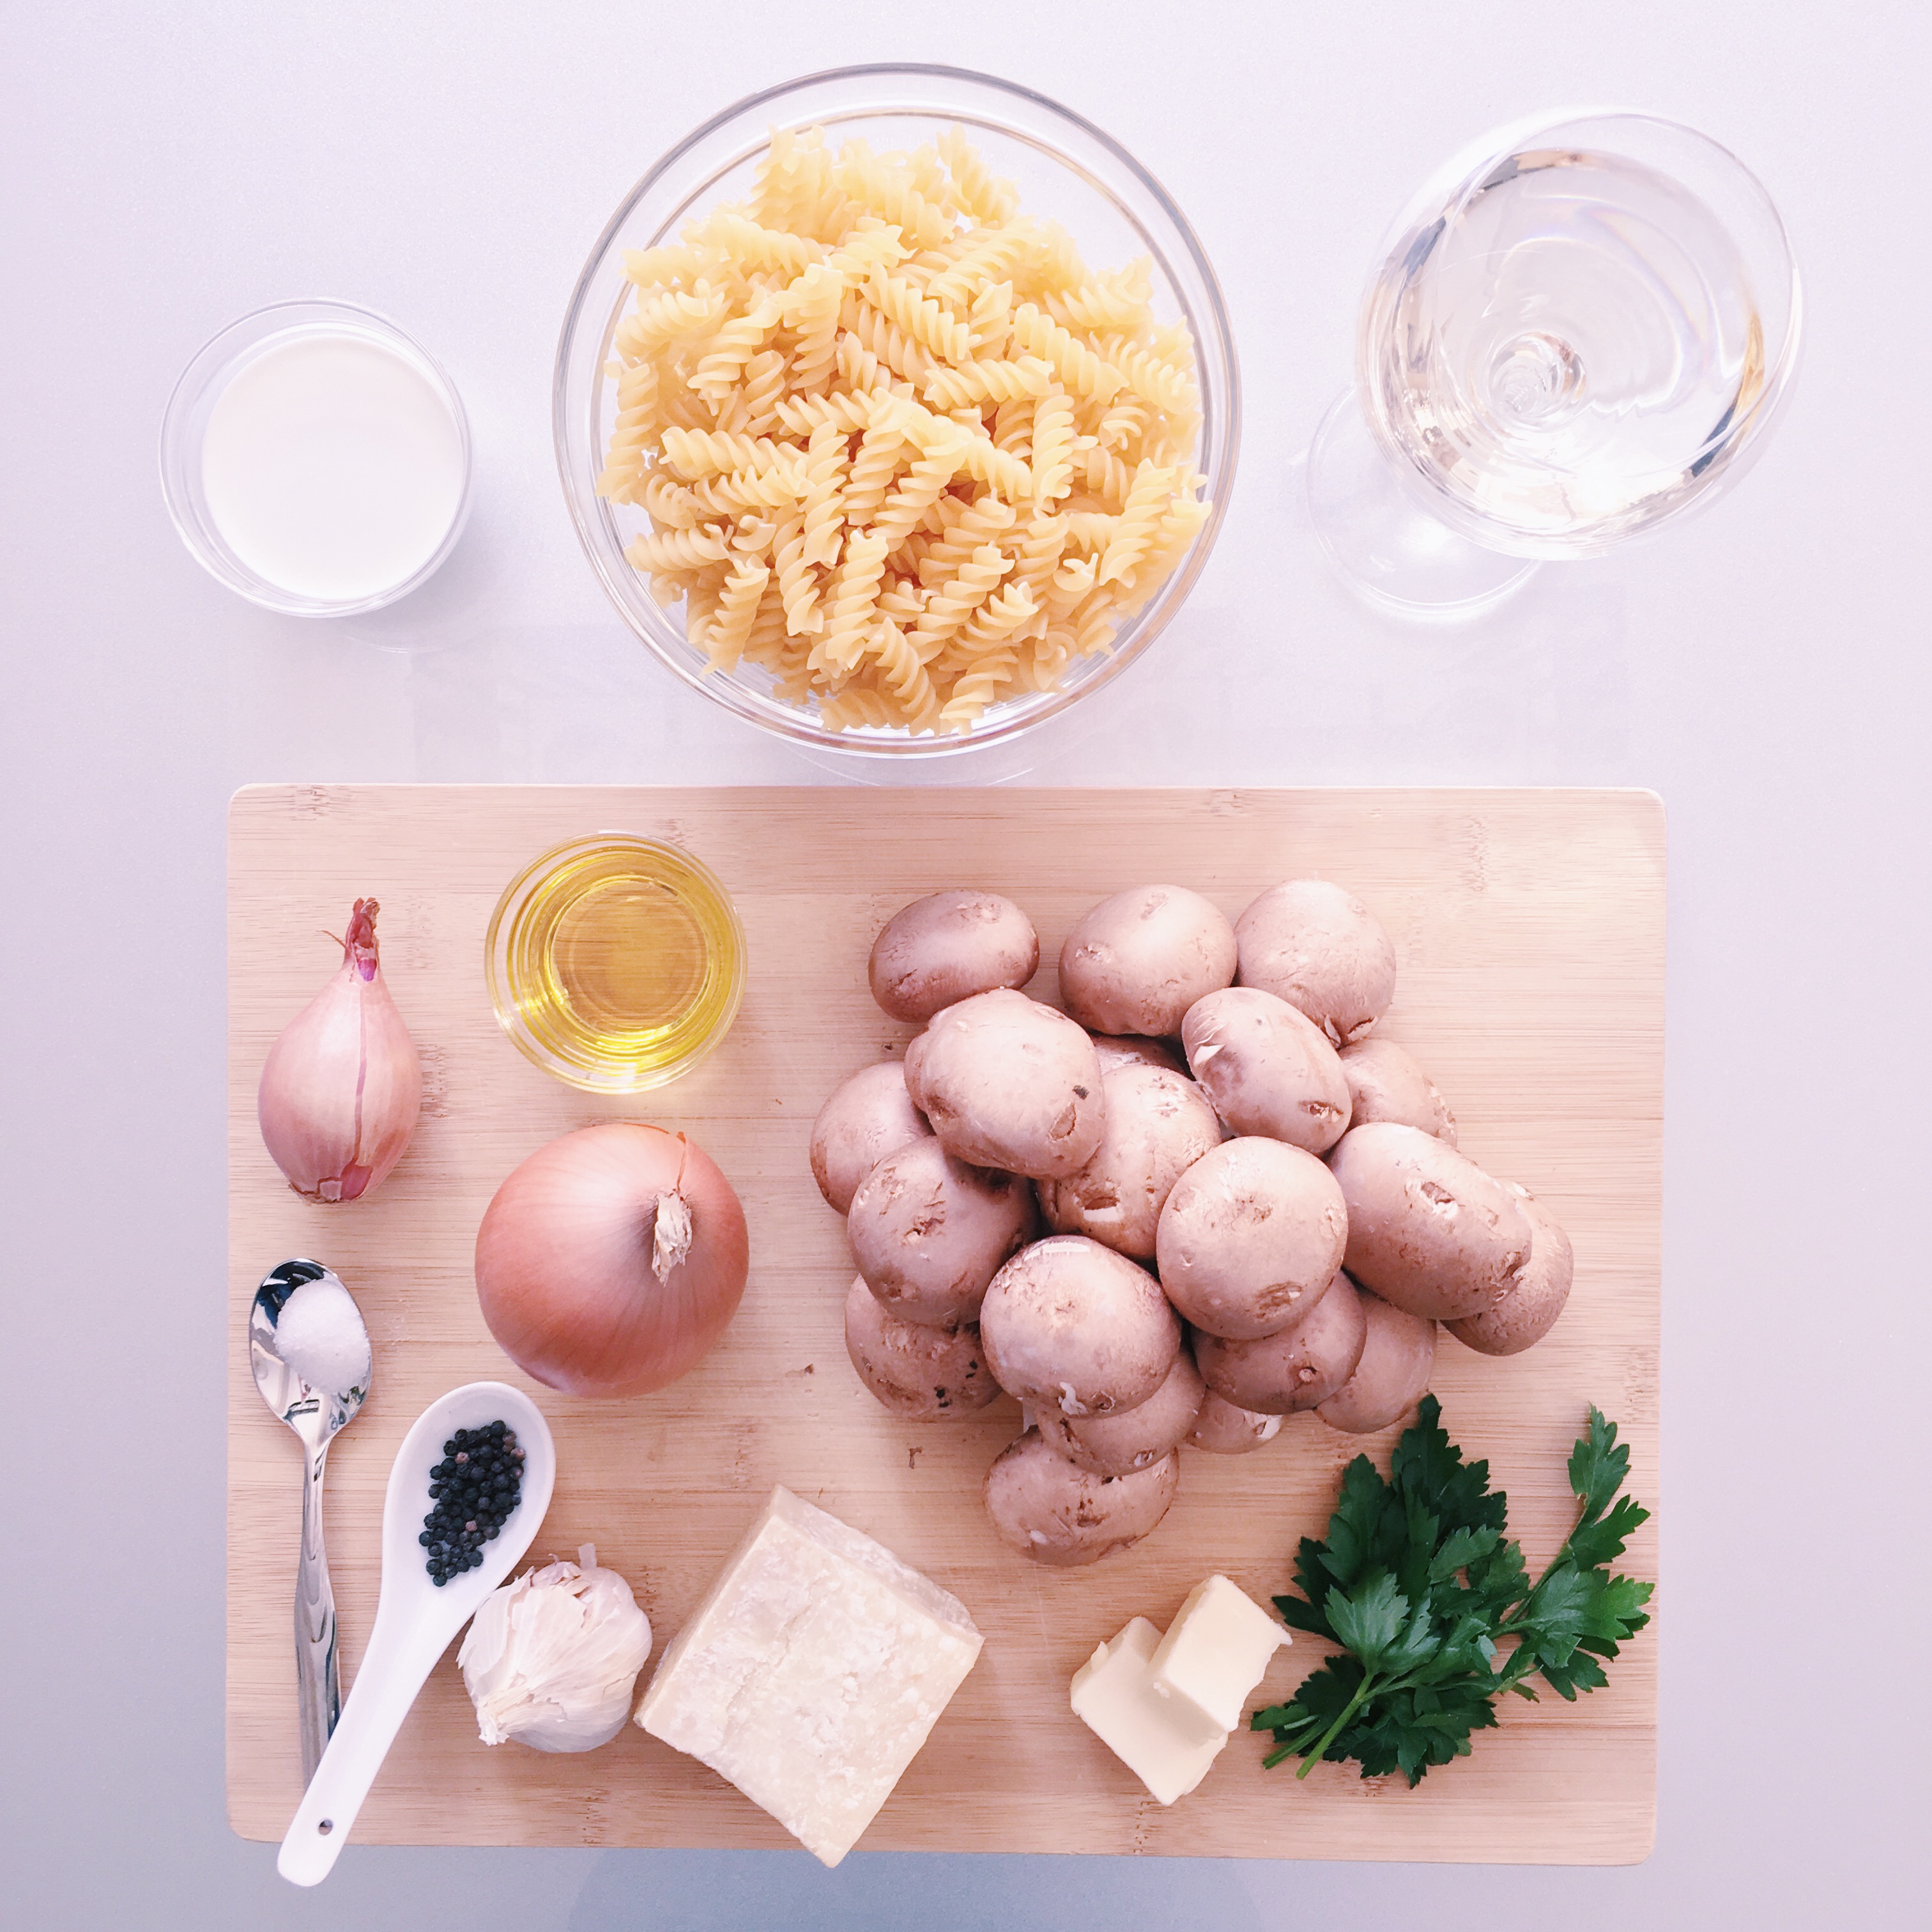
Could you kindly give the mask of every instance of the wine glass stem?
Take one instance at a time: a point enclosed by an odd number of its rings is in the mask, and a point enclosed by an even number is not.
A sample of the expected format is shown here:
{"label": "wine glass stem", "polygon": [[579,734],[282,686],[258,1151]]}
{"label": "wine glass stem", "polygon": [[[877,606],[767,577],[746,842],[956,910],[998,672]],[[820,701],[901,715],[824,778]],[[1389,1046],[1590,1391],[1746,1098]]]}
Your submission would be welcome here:
{"label": "wine glass stem", "polygon": [[1462,621],[1481,615],[1516,593],[1538,568],[1535,562],[1484,548],[1448,528],[1408,495],[1369,428],[1356,392],[1342,394],[1327,412],[1309,447],[1306,478],[1311,521],[1324,554],[1346,585],[1372,606],[1388,614],[1428,621]]}

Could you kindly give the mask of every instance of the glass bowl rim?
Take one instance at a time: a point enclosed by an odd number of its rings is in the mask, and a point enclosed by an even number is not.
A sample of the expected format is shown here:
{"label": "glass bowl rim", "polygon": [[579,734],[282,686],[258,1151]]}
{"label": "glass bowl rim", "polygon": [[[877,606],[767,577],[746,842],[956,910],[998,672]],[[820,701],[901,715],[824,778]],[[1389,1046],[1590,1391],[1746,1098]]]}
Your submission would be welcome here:
{"label": "glass bowl rim", "polygon": [[[184,364],[169,393],[158,434],[157,460],[164,504],[184,548],[218,584],[244,600],[280,614],[307,617],[337,617],[363,614],[388,607],[419,588],[446,562],[464,531],[472,507],[474,472],[473,438],[460,391],[442,363],[416,335],[380,310],[337,297],[310,296],[286,298],[260,305],[233,318],[207,337]],[[318,310],[394,338],[425,367],[455,423],[461,455],[461,484],[456,508],[441,541],[427,560],[404,580],[366,596],[343,600],[308,598],[282,590],[242,572],[226,548],[212,550],[198,517],[178,492],[172,459],[182,454],[188,415],[220,371],[236,364],[244,350],[214,357],[229,339],[290,310],[316,316]],[[294,330],[260,329],[255,344]]]}
{"label": "glass bowl rim", "polygon": [[[653,1091],[688,1073],[721,1045],[736,1022],[748,979],[748,947],[742,921],[734,898],[714,870],[688,849],[671,840],[626,830],[608,828],[575,835],[532,856],[506,884],[493,907],[484,940],[484,977],[492,1013],[502,1034],[533,1066],[579,1091],[619,1096]],[[499,939],[512,904],[527,901],[529,890],[539,876],[555,869],[566,858],[586,848],[615,846],[674,857],[712,892],[736,943],[729,1000],[711,1031],[675,1060],[639,1081],[586,1077],[544,1049],[512,1019],[520,1020],[520,1010],[499,968]]]}
{"label": "glass bowl rim", "polygon": [[[736,717],[793,743],[856,758],[930,758],[957,755],[1010,741],[1054,718],[1114,680],[1155,642],[1180,608],[1205,567],[1226,517],[1238,471],[1241,434],[1241,380],[1233,327],[1220,282],[1196,231],[1162,184],[1123,144],[1085,117],[1035,88],[976,70],[934,62],[886,62],[846,64],[817,70],[743,96],[710,117],[670,148],[626,194],[598,236],[572,290],[559,338],[553,374],[552,442],[566,507],[591,569],[624,625],[664,669]],[[593,286],[636,207],[703,143],[773,104],[836,83],[884,79],[940,81],[1021,102],[1095,143],[1153,205],[1199,286],[1204,339],[1195,344],[1200,367],[1215,363],[1215,381],[1203,388],[1216,406],[1203,413],[1217,434],[1209,477],[1210,514],[1182,561],[1147,606],[1134,615],[1100,663],[1077,685],[1045,694],[1024,712],[946,736],[832,730],[802,709],[784,705],[677,657],[638,620],[608,570],[590,526],[594,514],[573,475],[569,408],[573,349],[586,322]],[[1037,142],[1060,166],[1078,172],[1072,157],[1048,143]],[[890,115],[893,104],[881,100],[866,111]],[[1131,212],[1135,226],[1144,225],[1138,208]]]}

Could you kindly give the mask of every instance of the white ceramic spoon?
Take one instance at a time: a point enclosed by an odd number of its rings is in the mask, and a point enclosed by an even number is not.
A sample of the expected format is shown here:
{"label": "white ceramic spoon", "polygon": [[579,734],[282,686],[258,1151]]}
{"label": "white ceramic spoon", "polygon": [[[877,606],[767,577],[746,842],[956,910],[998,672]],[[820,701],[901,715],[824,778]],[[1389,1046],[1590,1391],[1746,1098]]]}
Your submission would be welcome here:
{"label": "white ceramic spoon", "polygon": [[[330,1872],[388,1751],[428,1676],[458,1633],[509,1574],[534,1539],[550,1500],[555,1477],[554,1443],[543,1416],[525,1394],[504,1384],[485,1382],[464,1385],[434,1402],[407,1432],[392,1468],[383,1514],[382,1582],[376,1620],[352,1690],[281,1846],[277,1867],[283,1878],[304,1886],[318,1884]],[[482,1564],[438,1588],[428,1576],[418,1536],[430,1506],[429,1469],[442,1458],[444,1442],[459,1428],[476,1428],[500,1418],[514,1433],[525,1454],[519,1504],[496,1537],[484,1546]]]}

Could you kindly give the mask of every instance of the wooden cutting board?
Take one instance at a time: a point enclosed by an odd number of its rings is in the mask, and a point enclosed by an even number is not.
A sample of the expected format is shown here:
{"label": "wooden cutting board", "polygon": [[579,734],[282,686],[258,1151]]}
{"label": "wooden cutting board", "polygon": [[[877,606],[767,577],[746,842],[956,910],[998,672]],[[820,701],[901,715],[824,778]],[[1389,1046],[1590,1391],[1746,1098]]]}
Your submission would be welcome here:
{"label": "wooden cutting board", "polygon": [[[1084,1572],[1036,1568],[996,1541],[979,1502],[983,1471],[1018,1426],[1008,1400],[970,1419],[915,1426],[890,1418],[860,1385],[843,1348],[841,1304],[853,1273],[840,1222],[818,1197],[806,1161],[812,1118],[838,1081],[909,1037],[871,1002],[864,967],[876,928],[907,899],[953,884],[997,889],[1027,908],[1043,940],[1036,996],[1054,998],[1058,950],[1075,918],[1099,897],[1153,879],[1192,886],[1234,915],[1264,886],[1318,873],[1364,898],[1394,936],[1401,975],[1384,1030],[1413,1051],[1450,1099],[1468,1153],[1548,1199],[1574,1238],[1577,1285],[1562,1323],[1538,1349],[1492,1361],[1443,1340],[1435,1382],[1452,1436],[1490,1465],[1532,1564],[1546,1561],[1571,1520],[1564,1456],[1590,1401],[1624,1425],[1636,1496],[1656,1505],[1664,914],[1664,817],[1649,794],[1563,790],[1091,790],[258,787],[238,794],[230,818],[230,1315],[227,1757],[230,1820],[245,1837],[279,1839],[301,1789],[290,1640],[300,1450],[253,1388],[242,1335],[256,1282],[287,1256],[323,1259],[357,1294],[375,1346],[370,1399],[332,1453],[326,1516],[346,1684],[352,1683],[376,1602],[381,1499],[394,1449],[423,1406],[458,1382],[497,1376],[530,1389],[554,1425],[560,1475],[532,1557],[596,1549],[633,1582],[662,1649],[777,1482],[871,1534],[962,1598],[986,1636],[983,1655],[860,1848],[1606,1863],[1645,1857],[1654,1834],[1658,1624],[1629,1646],[1607,1688],[1576,1705],[1508,1703],[1500,1729],[1417,1790],[1322,1765],[1304,1781],[1258,1768],[1265,1740],[1238,1734],[1196,1794],[1163,1810],[1068,1710],[1072,1672],[1136,1612],[1165,1625],[1195,1581],[1218,1568],[1261,1600],[1286,1587],[1297,1538],[1322,1532],[1343,1466],[1364,1448],[1383,1463],[1395,1434],[1346,1438],[1307,1414],[1249,1457],[1186,1452],[1178,1502],[1144,1544]],[[520,1376],[491,1342],[472,1293],[473,1235],[494,1189],[525,1154],[566,1129],[619,1115],[688,1130],[735,1181],[753,1232],[751,1286],[724,1342],[671,1389],[614,1404],[563,1398]],[[707,1063],[658,1094],[612,1102],[569,1090],[527,1064],[497,1029],[484,986],[484,933],[502,886],[540,850],[594,830],[632,830],[688,845],[729,887],[748,935],[749,982],[736,1030]],[[424,1688],[356,1827],[359,1840],[393,1843],[778,1847],[787,1834],[710,1771],[632,1727],[598,1752],[563,1757],[480,1744],[452,1651]],[[309,1204],[284,1186],[257,1136],[254,1090],[268,1045],[337,963],[333,943],[356,896],[379,898],[383,967],[425,1060],[427,1101],[412,1148],[376,1196],[342,1208]],[[1305,1636],[1276,1658],[1262,1693],[1285,1696],[1324,1653]],[[1624,1567],[1656,1576],[1654,1524]]]}

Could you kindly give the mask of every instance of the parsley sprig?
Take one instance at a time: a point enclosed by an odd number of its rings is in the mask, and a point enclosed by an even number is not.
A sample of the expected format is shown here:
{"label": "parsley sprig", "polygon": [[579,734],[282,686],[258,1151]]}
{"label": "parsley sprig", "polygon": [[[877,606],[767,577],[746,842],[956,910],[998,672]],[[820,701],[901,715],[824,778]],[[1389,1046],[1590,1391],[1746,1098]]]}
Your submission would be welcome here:
{"label": "parsley sprig", "polygon": [[1467,1462],[1439,1425],[1440,1406],[1432,1395],[1396,1444],[1387,1481],[1364,1454],[1349,1464],[1324,1544],[1300,1539],[1294,1579],[1302,1593],[1274,1599],[1288,1625],[1334,1642],[1342,1651],[1306,1678],[1291,1702],[1257,1711],[1250,1725],[1276,1737],[1267,1766],[1299,1756],[1300,1778],[1319,1760],[1359,1762],[1364,1778],[1402,1770],[1413,1788],[1430,1767],[1469,1754],[1472,1733],[1496,1724],[1496,1702],[1505,1691],[1534,1702],[1534,1676],[1568,1701],[1607,1682],[1603,1665],[1644,1624],[1652,1585],[1610,1571],[1648,1511],[1622,1494],[1630,1451],[1596,1407],[1569,1456],[1569,1482],[1580,1504],[1578,1520],[1553,1560],[1532,1584],[1520,1544],[1505,1540],[1507,1496],[1489,1490],[1487,1462]]}

